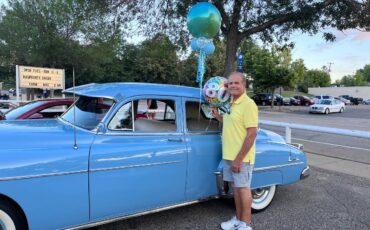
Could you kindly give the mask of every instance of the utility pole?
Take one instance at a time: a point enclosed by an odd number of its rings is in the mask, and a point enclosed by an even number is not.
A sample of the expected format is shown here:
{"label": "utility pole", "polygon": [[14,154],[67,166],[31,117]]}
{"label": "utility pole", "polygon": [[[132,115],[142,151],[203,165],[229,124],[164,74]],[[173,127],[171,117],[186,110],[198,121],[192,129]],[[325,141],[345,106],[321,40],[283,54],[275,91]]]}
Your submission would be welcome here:
{"label": "utility pole", "polygon": [[332,62],[327,63],[329,64],[328,72],[330,75],[331,69],[331,65],[335,63]]}

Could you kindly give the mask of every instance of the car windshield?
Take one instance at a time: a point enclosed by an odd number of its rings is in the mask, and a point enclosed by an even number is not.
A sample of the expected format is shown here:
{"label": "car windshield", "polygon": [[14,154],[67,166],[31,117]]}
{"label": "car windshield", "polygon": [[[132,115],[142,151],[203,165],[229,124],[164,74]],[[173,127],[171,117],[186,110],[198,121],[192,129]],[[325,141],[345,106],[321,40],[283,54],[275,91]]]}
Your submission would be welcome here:
{"label": "car windshield", "polygon": [[20,106],[11,110],[6,113],[5,114],[6,119],[13,120],[17,119],[20,116],[26,112],[32,110],[37,107],[45,103],[45,101],[37,101],[29,103],[28,103],[22,106]]}
{"label": "car windshield", "polygon": [[[101,120],[102,120],[109,110],[114,103],[113,99],[92,97],[80,96],[76,103],[67,110],[61,117],[64,120],[79,127],[89,130],[94,130]],[[73,115],[75,110],[75,116]]]}
{"label": "car windshield", "polygon": [[323,96],[323,99],[330,99],[330,96]]}
{"label": "car windshield", "polygon": [[331,101],[329,100],[322,100],[318,103],[320,104],[329,105],[331,104]]}

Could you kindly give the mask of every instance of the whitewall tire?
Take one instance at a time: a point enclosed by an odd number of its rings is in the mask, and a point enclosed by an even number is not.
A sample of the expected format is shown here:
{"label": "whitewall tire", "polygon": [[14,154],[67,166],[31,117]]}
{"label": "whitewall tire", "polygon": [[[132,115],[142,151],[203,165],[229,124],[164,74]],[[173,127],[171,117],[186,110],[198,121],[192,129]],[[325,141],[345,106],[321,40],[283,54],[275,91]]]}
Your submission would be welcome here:
{"label": "whitewall tire", "polygon": [[256,189],[252,190],[252,207],[253,211],[261,211],[267,208],[271,203],[274,197],[276,189],[276,185],[272,185],[272,186],[261,188]]}
{"label": "whitewall tire", "polygon": [[16,230],[15,224],[13,220],[10,215],[7,214],[7,213],[0,209],[0,229],[9,230]]}
{"label": "whitewall tire", "polygon": [[0,229],[9,230],[26,230],[28,229],[27,222],[24,217],[24,216],[20,210],[12,203],[6,200],[1,200],[0,198]]}

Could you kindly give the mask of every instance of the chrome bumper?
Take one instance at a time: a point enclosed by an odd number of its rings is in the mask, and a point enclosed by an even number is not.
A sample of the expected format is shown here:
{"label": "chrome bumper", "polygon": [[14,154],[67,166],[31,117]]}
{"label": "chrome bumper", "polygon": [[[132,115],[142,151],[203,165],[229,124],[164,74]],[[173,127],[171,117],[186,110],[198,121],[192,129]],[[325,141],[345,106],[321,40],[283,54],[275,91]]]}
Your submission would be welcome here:
{"label": "chrome bumper", "polygon": [[306,166],[301,173],[300,178],[302,180],[306,178],[310,175],[310,170],[309,166]]}

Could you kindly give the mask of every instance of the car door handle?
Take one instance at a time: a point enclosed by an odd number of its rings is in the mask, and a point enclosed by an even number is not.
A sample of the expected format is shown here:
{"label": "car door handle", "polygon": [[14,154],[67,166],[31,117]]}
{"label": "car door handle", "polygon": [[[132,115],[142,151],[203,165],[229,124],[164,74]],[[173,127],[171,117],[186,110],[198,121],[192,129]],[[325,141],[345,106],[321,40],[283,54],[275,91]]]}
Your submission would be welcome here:
{"label": "car door handle", "polygon": [[168,142],[183,142],[183,138],[170,138],[166,140],[170,141]]}

